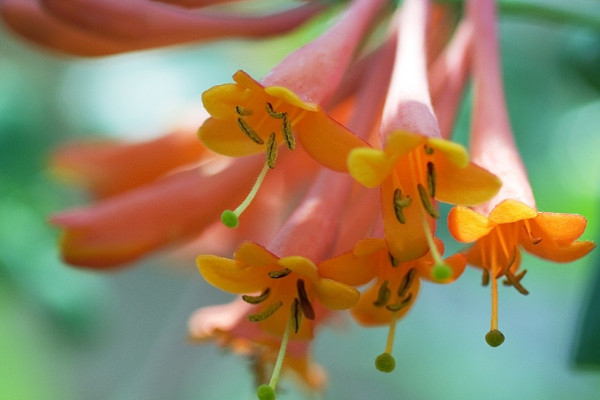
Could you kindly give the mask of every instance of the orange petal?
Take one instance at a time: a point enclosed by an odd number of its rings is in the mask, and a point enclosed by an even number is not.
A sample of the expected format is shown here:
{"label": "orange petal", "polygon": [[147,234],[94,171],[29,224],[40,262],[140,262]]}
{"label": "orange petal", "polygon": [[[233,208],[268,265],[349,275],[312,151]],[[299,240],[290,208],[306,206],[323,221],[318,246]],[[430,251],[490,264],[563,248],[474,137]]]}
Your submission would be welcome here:
{"label": "orange petal", "polygon": [[319,272],[322,277],[332,279],[352,286],[356,286],[364,284],[374,278],[376,271],[373,266],[371,258],[367,256],[358,257],[352,252],[348,252],[318,264]]}
{"label": "orange petal", "polygon": [[451,209],[448,216],[448,228],[453,237],[458,241],[467,243],[475,241],[489,233],[496,224],[483,215],[464,206],[456,206]]}
{"label": "orange petal", "polygon": [[211,255],[201,255],[196,258],[197,266],[204,279],[212,285],[225,291],[238,294],[246,294],[258,292],[265,290],[268,286],[268,280],[267,269],[240,263],[230,259]]}
{"label": "orange petal", "polygon": [[[384,307],[376,307],[373,303],[377,300],[380,286],[382,282],[379,282],[369,287],[366,291],[362,293],[359,302],[351,310],[352,315],[358,323],[364,326],[375,326],[388,324],[391,320],[393,313]],[[409,291],[411,295],[411,303],[397,312],[397,318],[402,318],[410,309],[414,303],[418,295],[420,284],[420,279],[415,279],[412,284]]]}
{"label": "orange petal", "polygon": [[419,276],[432,282],[445,284],[453,282],[461,276],[464,271],[467,262],[466,257],[462,254],[458,253],[444,259],[444,263],[451,268],[452,272],[451,276],[447,279],[443,281],[437,280],[431,275],[433,271],[431,262],[427,263],[419,263],[417,269],[419,273]]}
{"label": "orange petal", "polygon": [[531,221],[532,235],[537,236],[537,227],[541,232],[540,237],[549,236],[555,241],[560,244],[567,244],[579,238],[584,233],[587,223],[586,217],[576,214],[567,214],[544,212],[538,212],[537,216]]}
{"label": "orange petal", "polygon": [[253,242],[243,242],[236,250],[234,254],[234,260],[237,262],[257,266],[274,266],[278,263],[278,258],[263,247]]}
{"label": "orange petal", "polygon": [[569,262],[574,261],[586,255],[595,248],[594,242],[588,241],[575,241],[568,244],[559,244],[547,236],[538,242],[533,242],[527,239],[522,241],[522,244],[525,250],[541,258],[552,261],[559,262]]}
{"label": "orange petal", "polygon": [[497,204],[492,210],[489,215],[489,219],[499,224],[509,223],[528,219],[535,218],[538,214],[536,210],[522,202],[511,199],[506,199]]}

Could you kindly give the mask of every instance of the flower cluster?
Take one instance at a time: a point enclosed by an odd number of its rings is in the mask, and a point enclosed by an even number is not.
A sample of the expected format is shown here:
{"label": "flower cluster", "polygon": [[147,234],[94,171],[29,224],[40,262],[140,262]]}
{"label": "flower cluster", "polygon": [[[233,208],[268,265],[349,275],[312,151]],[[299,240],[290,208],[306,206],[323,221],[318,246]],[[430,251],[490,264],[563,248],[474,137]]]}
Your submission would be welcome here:
{"label": "flower cluster", "polygon": [[[442,284],[454,282],[468,264],[481,269],[492,290],[492,324],[485,338],[489,346],[499,346],[505,338],[498,328],[498,278],[525,295],[521,250],[551,261],[568,262],[584,256],[594,248],[593,242],[578,240],[585,230],[586,219],[580,215],[539,212],[512,134],[503,95],[494,0],[467,0],[462,18],[453,5],[430,4],[429,0],[352,0],[323,34],[287,56],[259,81],[240,70],[233,75],[233,81],[205,91],[202,100],[207,113],[198,115],[198,136],[185,129],[150,142],[134,144],[71,145],[56,152],[53,164],[57,170],[87,184],[99,200],[94,205],[53,215],[51,222],[63,230],[60,249],[66,262],[88,268],[112,269],[171,244],[195,238],[204,251],[196,260],[199,272],[210,284],[239,296],[232,304],[202,308],[190,319],[190,336],[197,340],[211,339],[254,360],[261,399],[273,399],[281,370],[295,372],[310,388],[321,389],[325,374],[310,358],[310,344],[321,326],[339,310],[349,310],[355,321],[364,326],[388,326],[388,341],[374,364],[383,372],[394,371],[393,343],[396,324],[415,303],[422,280]],[[39,1],[9,0],[2,3],[2,16],[15,31],[46,46],[75,55],[101,55],[220,37],[273,35],[293,28],[332,3],[314,1],[267,16],[221,15],[207,5],[226,1],[165,0],[161,2],[102,0]],[[462,93],[471,78],[474,92],[470,152],[450,139]],[[434,233],[442,220],[437,202],[453,204],[446,224],[456,241],[472,244],[465,251],[443,258],[444,244]],[[24,20],[37,20],[41,28],[54,34],[37,35]],[[273,369],[271,380],[263,381],[267,366]]]}

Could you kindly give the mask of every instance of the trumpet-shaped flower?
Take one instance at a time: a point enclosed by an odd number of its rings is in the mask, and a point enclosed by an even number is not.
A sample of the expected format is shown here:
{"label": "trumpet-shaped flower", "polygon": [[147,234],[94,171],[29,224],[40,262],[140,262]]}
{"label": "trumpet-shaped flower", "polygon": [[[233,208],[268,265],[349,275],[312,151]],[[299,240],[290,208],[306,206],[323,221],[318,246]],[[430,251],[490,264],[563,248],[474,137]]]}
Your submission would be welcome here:
{"label": "trumpet-shaped flower", "polygon": [[487,203],[473,210],[463,207],[453,208],[449,215],[449,229],[458,241],[476,243],[466,252],[468,262],[484,269],[484,284],[492,277],[492,310],[491,329],[485,340],[492,346],[499,346],[505,337],[498,329],[497,278],[506,277],[508,283],[524,294],[528,293],[521,283],[525,270],[519,273],[521,257],[521,248],[544,259],[559,262],[573,261],[585,255],[594,248],[593,242],[576,240],[583,234],[587,220],[579,215],[542,212],[537,211],[531,188],[511,132],[502,87],[493,1],[469,1],[468,14],[474,26],[474,57],[475,97],[471,145],[474,159],[502,178],[503,186],[499,194]]}
{"label": "trumpet-shaped flower", "polygon": [[348,158],[349,170],[353,177],[367,187],[381,187],[381,197],[385,236],[392,254],[397,260],[408,261],[421,257],[430,250],[436,251],[430,238],[435,219],[439,216],[433,199],[454,204],[472,205],[481,203],[490,198],[499,190],[500,182],[496,177],[469,161],[468,154],[462,146],[442,139],[431,107],[427,84],[425,54],[425,28],[428,2],[420,0],[409,0],[404,3],[399,16],[398,44],[395,64],[380,131],[382,136],[383,150],[365,147],[352,150]]}

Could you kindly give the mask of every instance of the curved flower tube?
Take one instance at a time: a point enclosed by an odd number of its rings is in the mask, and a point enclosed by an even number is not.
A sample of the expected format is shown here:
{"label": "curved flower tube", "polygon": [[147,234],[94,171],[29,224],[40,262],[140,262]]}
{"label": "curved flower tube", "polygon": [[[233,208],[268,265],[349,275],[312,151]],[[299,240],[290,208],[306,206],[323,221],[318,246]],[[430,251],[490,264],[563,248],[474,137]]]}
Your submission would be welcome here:
{"label": "curved flower tube", "polygon": [[468,2],[468,16],[474,27],[474,57],[473,62],[475,97],[471,138],[471,147],[474,160],[500,176],[503,182],[500,192],[488,202],[472,210],[465,207],[456,207],[451,210],[448,221],[450,232],[460,242],[476,242],[466,253],[468,262],[483,269],[485,285],[492,278],[492,315],[490,332],[486,336],[486,341],[492,346],[499,346],[504,340],[504,336],[498,329],[497,278],[506,277],[508,283],[524,294],[529,294],[520,282],[526,271],[518,272],[521,259],[521,248],[544,259],[559,262],[572,261],[584,256],[595,247],[591,241],[577,241],[585,230],[586,219],[580,215],[538,212],[524,166],[513,139],[502,87],[494,3],[490,0],[477,0]]}

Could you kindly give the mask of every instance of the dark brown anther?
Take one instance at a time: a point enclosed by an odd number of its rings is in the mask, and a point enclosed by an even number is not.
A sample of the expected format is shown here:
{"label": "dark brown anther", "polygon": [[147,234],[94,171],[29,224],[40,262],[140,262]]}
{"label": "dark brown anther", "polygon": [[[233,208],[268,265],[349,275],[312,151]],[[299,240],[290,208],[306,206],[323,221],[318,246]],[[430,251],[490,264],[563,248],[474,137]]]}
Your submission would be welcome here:
{"label": "dark brown anther", "polygon": [[394,192],[394,209],[395,215],[397,219],[401,224],[405,224],[406,222],[405,218],[403,214],[403,209],[411,204],[412,201],[410,197],[408,196],[403,197],[401,191],[398,187]]}
{"label": "dark brown anther", "polygon": [[242,298],[244,301],[250,304],[258,304],[264,301],[269,297],[270,293],[270,288],[266,288],[260,295],[256,296],[243,295]]}
{"label": "dark brown anther", "polygon": [[520,282],[521,278],[522,279],[526,272],[526,270],[522,271],[523,272],[516,276],[509,270],[505,271],[505,275],[510,284],[511,285],[515,287],[520,294],[527,295],[529,294],[528,290],[523,287]]}
{"label": "dark brown anther", "polygon": [[434,164],[431,162],[427,162],[427,183],[430,196],[433,198],[435,197],[436,189],[436,173],[434,168]]}
{"label": "dark brown anther", "polygon": [[290,269],[286,268],[282,269],[284,270],[270,271],[268,273],[269,277],[275,279],[277,279],[282,278],[287,276],[292,272]]}
{"label": "dark brown anther", "polygon": [[482,286],[486,286],[489,284],[490,278],[490,274],[488,270],[486,269],[482,269]]}
{"label": "dark brown anther", "polygon": [[298,279],[296,286],[297,286],[298,298],[300,302],[300,306],[305,317],[310,320],[314,320],[315,316],[314,310],[308,298],[307,294],[305,290],[305,284],[302,279]]}
{"label": "dark brown anther", "polygon": [[287,145],[290,150],[294,150],[295,148],[295,139],[293,133],[291,124],[286,114],[283,119],[283,125],[282,130],[284,139]]}
{"label": "dark brown anther", "polygon": [[388,280],[385,280],[380,287],[378,293],[378,297],[374,303],[373,304],[377,307],[381,307],[385,306],[388,302],[390,298],[391,294],[391,292],[388,287]]}
{"label": "dark brown anther", "polygon": [[430,155],[432,155],[434,153],[434,149],[426,145],[424,145],[424,150],[425,154]]}
{"label": "dark brown anther", "polygon": [[247,317],[250,322],[258,322],[262,321],[266,319],[275,313],[283,305],[282,301],[277,301],[266,308],[262,311],[258,313],[254,314],[251,314]]}
{"label": "dark brown anther", "polygon": [[235,106],[235,110],[238,115],[243,116],[249,116],[253,114],[252,111],[245,108],[241,106]]}
{"label": "dark brown anther", "polygon": [[388,256],[391,266],[395,268],[396,267],[400,264],[399,263],[390,252],[388,252]]}
{"label": "dark brown anther", "polygon": [[277,151],[277,144],[275,138],[275,133],[271,133],[268,140],[267,144],[266,155],[266,161],[269,168],[272,169],[275,167],[275,163],[277,156],[278,152]]}
{"label": "dark brown anther", "polygon": [[300,301],[298,298],[294,298],[294,302],[292,306],[292,320],[294,332],[297,333],[299,331],[302,318],[302,314],[300,310]]}
{"label": "dark brown anther", "polygon": [[242,118],[238,118],[237,120],[240,128],[248,137],[256,143],[261,145],[265,143],[264,142],[260,137],[256,131]]}
{"label": "dark brown anther", "polygon": [[412,299],[412,294],[409,294],[408,296],[399,303],[392,304],[386,305],[386,309],[393,312],[396,312],[404,308],[409,305]]}
{"label": "dark brown anther", "polygon": [[533,245],[537,245],[538,244],[542,241],[542,237],[534,237],[529,229],[528,225],[523,225],[524,230],[525,229],[529,239]]}
{"label": "dark brown anther", "polygon": [[266,110],[270,117],[277,119],[283,119],[287,114],[288,113],[282,112],[278,112],[274,111],[272,104],[269,102],[267,102],[266,105]]}
{"label": "dark brown anther", "polygon": [[399,298],[403,298],[406,294],[413,282],[416,274],[416,270],[412,267],[403,278],[403,279],[400,285],[397,293]]}
{"label": "dark brown anther", "polygon": [[421,201],[422,204],[428,214],[433,218],[439,218],[439,214],[432,204],[429,196],[427,192],[427,191],[422,184],[418,184],[418,189]]}

